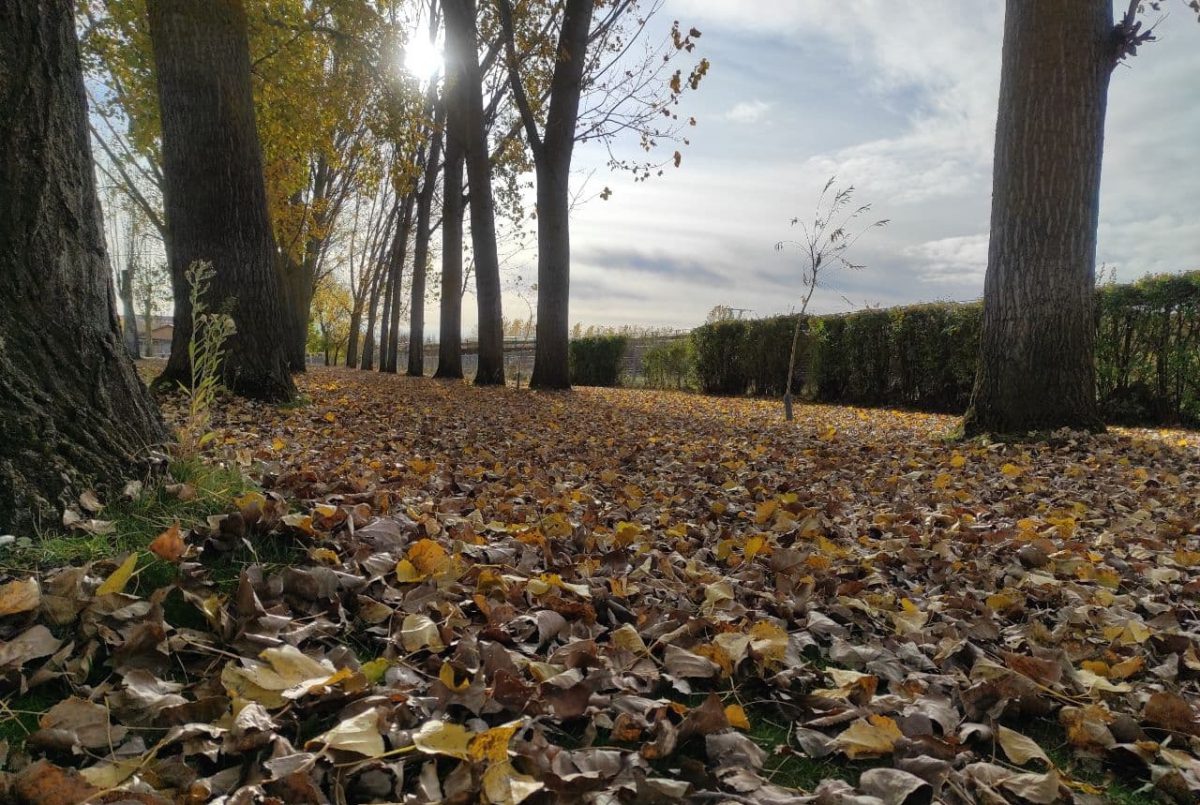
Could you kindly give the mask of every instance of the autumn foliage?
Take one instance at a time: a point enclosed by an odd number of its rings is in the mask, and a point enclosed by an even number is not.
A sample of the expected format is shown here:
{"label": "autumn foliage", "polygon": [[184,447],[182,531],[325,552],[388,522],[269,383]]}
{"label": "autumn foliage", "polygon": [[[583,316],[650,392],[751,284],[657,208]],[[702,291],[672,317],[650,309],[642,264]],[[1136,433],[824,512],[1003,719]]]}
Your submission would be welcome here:
{"label": "autumn foliage", "polygon": [[[1200,793],[1196,568],[1200,565],[1200,442],[1178,431],[1122,431],[1100,436],[1063,433],[1043,444],[945,443],[946,416],[809,406],[787,427],[772,402],[593,388],[560,395],[319,369],[300,381],[312,403],[291,409],[235,400],[215,410],[209,459],[236,465],[263,483],[207,522],[168,529],[141,553],[0,581],[0,669],[6,690],[62,690],[20,749],[37,761],[6,781],[29,802],[56,802],[50,790],[89,796],[117,787],[144,802],[264,796],[286,801],[388,801],[575,802],[607,794],[628,801],[803,801],[774,778],[781,763],[836,764],[848,770],[819,784],[823,796],[1050,802],[1097,795],[1101,789],[1076,777],[1073,754],[1184,802]],[[144,583],[153,559],[177,569],[168,587]],[[1057,730],[1066,755],[1039,741],[1047,729]],[[785,726],[773,739],[760,730],[768,722]]]}

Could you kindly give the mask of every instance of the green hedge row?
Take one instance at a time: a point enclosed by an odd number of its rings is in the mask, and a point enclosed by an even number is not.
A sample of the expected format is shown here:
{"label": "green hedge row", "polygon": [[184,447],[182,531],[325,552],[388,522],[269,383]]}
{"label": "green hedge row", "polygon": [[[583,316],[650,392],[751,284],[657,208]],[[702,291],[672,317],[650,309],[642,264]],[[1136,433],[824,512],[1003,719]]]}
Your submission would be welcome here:
{"label": "green hedge row", "polygon": [[570,378],[572,385],[591,386],[617,386],[623,359],[628,343],[627,337],[620,335],[603,335],[580,338],[570,341],[569,352]]}
{"label": "green hedge row", "polygon": [[[981,302],[927,304],[808,318],[799,348],[793,392],[815,401],[865,405],[888,405],[957,413],[966,409],[974,380],[982,313]],[[1151,276],[1127,285],[1108,285],[1097,290],[1097,371],[1099,400],[1106,417],[1113,422],[1200,424],[1200,271],[1179,275]],[[701,390],[711,393],[775,396],[783,394],[795,317],[783,316],[757,320],[709,323],[692,331],[696,376]]]}

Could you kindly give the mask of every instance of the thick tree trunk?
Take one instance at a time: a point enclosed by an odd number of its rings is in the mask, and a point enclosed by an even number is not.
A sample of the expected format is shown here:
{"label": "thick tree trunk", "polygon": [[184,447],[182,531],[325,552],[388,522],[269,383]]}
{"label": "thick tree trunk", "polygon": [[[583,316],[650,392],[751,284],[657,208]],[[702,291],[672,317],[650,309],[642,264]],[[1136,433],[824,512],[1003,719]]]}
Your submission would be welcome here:
{"label": "thick tree trunk", "polygon": [[347,343],[346,354],[346,367],[351,368],[355,368],[357,364],[359,341],[359,331],[362,321],[362,308],[361,304],[357,304],[351,312],[350,327]]}
{"label": "thick tree trunk", "polygon": [[410,319],[407,375],[420,377],[424,375],[424,313],[427,269],[431,231],[432,206],[440,170],[444,116],[439,114],[433,122],[434,130],[432,135],[420,192],[418,196],[413,270],[410,301]]}
{"label": "thick tree trunk", "polygon": [[379,321],[379,335],[378,339],[379,351],[379,367],[382,371],[388,360],[388,348],[390,337],[390,329],[391,313],[395,288],[394,279],[394,257],[395,243],[388,252],[388,260],[381,277],[382,291],[382,314]]}
{"label": "thick tree trunk", "polygon": [[461,319],[463,254],[462,250],[463,228],[463,153],[455,139],[448,136],[445,157],[442,226],[442,263],[440,299],[439,357],[435,378],[458,379],[463,378],[461,347]]}
{"label": "thick tree trunk", "polygon": [[570,266],[568,165],[557,169],[545,164],[545,158],[537,170],[538,239],[538,286],[535,357],[530,388],[565,389],[570,387],[569,358],[569,316]]}
{"label": "thick tree trunk", "polygon": [[61,518],[61,508],[88,487],[112,488],[147,471],[152,446],[166,441],[167,433],[122,344],[93,174],[85,98],[71,4],[66,0],[4,0],[0,10],[0,172],[0,533],[32,534]]}
{"label": "thick tree trunk", "polygon": [[470,194],[470,208],[478,319],[478,363],[474,383],[478,385],[504,385],[504,356],[502,299],[492,186],[490,152],[483,113],[482,94],[482,74],[477,57],[476,0],[443,0],[445,15],[447,66],[448,78],[456,84],[447,93],[448,138],[456,139],[463,150]]}
{"label": "thick tree trunk", "polygon": [[314,292],[314,285],[315,268],[308,264],[310,259],[307,253],[302,264],[283,267],[279,272],[279,280],[281,291],[283,323],[286,331],[284,346],[289,371],[302,373],[306,371],[309,313]]}
{"label": "thick tree trunk", "polygon": [[551,81],[551,94],[545,132],[539,147],[534,148],[538,187],[538,313],[534,367],[529,387],[544,389],[565,389],[570,387],[569,362],[569,285],[570,263],[569,223],[569,174],[573,151],[586,56],[587,44],[594,4],[591,0],[567,0],[554,72]]}
{"label": "thick tree trunk", "polygon": [[990,244],[986,277],[979,370],[963,429],[967,433],[1019,434],[1062,427],[1101,429],[1096,398],[1094,359],[1095,254],[1104,125],[1108,86],[1115,53],[1111,0],[1009,0],[1006,7],[1000,96],[996,135]]}
{"label": "thick tree trunk", "polygon": [[155,61],[161,114],[165,212],[170,236],[168,247],[175,298],[175,324],[171,357],[164,375],[170,380],[183,380],[189,376],[188,353],[192,313],[183,274],[194,261],[210,261],[216,270],[207,301],[214,311],[229,308],[238,332],[228,342],[223,371],[226,384],[239,395],[275,401],[292,399],[296,391],[287,369],[285,318],[283,314],[274,239],[268,215],[260,145],[255,126],[245,14],[240,0],[211,0],[202,4],[186,0],[148,0],[147,6]]}

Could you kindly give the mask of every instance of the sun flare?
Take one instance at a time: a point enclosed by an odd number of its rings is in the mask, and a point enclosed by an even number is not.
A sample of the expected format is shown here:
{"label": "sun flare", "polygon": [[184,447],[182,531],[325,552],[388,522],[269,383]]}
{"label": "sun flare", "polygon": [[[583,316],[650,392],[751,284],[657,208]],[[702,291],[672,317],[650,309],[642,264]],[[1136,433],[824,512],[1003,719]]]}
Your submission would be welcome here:
{"label": "sun flare", "polygon": [[421,80],[428,80],[432,78],[442,69],[443,61],[443,54],[439,43],[418,37],[408,43],[403,52],[403,65],[405,70],[415,77]]}

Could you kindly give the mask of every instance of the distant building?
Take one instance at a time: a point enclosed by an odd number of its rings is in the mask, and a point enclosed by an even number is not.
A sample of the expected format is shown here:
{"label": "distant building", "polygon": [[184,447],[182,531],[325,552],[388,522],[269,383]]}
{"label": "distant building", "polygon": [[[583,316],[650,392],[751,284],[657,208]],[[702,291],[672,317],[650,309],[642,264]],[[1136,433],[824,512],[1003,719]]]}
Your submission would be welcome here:
{"label": "distant building", "polygon": [[[173,317],[169,316],[153,315],[150,321],[150,330],[148,339],[145,317],[141,316],[135,317],[135,325],[138,329],[139,345],[143,357],[160,358],[166,358],[170,357],[173,334]],[[123,316],[120,325],[125,326]]]}

